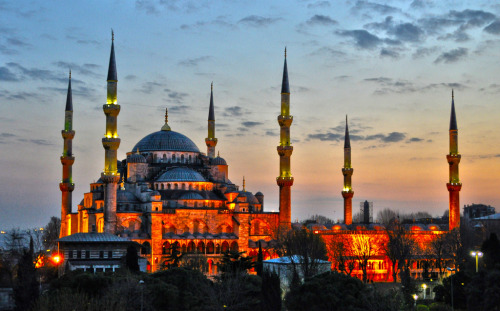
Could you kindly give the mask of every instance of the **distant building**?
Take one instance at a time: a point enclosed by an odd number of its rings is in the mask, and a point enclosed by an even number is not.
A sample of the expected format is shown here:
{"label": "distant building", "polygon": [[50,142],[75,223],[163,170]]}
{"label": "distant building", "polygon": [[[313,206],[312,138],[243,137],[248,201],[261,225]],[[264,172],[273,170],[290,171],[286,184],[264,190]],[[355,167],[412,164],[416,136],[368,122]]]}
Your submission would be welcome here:
{"label": "distant building", "polygon": [[360,203],[360,215],[361,219],[358,221],[361,223],[368,224],[373,223],[373,202],[368,202],[366,199],[365,201]]}
{"label": "distant building", "polygon": [[476,204],[475,203],[468,205],[464,205],[464,211],[463,215],[466,220],[471,220],[476,218],[483,217],[495,214],[495,208],[489,205],[481,204]]}

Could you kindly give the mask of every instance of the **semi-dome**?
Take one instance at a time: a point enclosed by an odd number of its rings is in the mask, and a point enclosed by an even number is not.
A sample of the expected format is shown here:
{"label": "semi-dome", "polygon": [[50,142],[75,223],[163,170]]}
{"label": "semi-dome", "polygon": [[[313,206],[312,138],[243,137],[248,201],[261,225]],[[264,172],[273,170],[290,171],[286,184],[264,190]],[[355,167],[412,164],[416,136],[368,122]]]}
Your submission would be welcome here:
{"label": "semi-dome", "polygon": [[131,163],[146,163],[146,160],[141,154],[137,153],[132,153],[128,158],[128,162]]}
{"label": "semi-dome", "polygon": [[203,200],[204,198],[198,193],[193,192],[189,192],[185,194],[184,194],[179,198],[182,200]]}
{"label": "semi-dome", "polygon": [[174,131],[168,131],[162,130],[150,134],[141,139],[137,144],[133,147],[132,152],[137,152],[138,148],[141,152],[162,151],[170,151],[193,152],[200,152],[198,148],[193,141],[184,135]]}
{"label": "semi-dome", "polygon": [[189,168],[185,167],[178,167],[169,170],[161,175],[157,180],[157,182],[206,182],[205,178],[199,173]]}

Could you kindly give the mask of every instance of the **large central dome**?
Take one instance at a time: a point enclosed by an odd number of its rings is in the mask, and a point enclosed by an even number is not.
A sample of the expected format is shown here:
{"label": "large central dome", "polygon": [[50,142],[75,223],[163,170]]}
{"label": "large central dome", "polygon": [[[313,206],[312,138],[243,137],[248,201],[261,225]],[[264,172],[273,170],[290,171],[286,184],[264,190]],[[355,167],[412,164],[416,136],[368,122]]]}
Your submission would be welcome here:
{"label": "large central dome", "polygon": [[198,152],[200,152],[198,148],[193,141],[184,135],[174,131],[168,130],[162,130],[150,134],[146,136],[142,139],[133,147],[132,152],[136,152],[139,148],[139,152],[164,151]]}

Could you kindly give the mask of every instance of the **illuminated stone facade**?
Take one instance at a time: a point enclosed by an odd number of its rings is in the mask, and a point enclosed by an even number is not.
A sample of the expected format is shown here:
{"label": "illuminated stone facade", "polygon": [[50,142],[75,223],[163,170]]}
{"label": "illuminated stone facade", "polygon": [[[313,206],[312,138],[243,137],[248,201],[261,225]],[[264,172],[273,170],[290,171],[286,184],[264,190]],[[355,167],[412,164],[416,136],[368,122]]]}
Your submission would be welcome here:
{"label": "illuminated stone facade", "polygon": [[[71,213],[71,206],[64,203],[69,191],[63,191],[62,223],[61,238],[77,233],[102,232],[117,235],[143,245],[141,253],[147,259],[150,271],[157,271],[170,253],[172,244],[177,244],[180,250],[187,255],[182,258],[187,261],[201,254],[207,257],[207,272],[216,273],[214,264],[220,259],[221,253],[230,249],[246,252],[250,255],[256,255],[259,240],[267,259],[273,257],[272,244],[282,220],[280,213],[264,212],[264,195],[259,192],[255,194],[240,188],[229,179],[228,163],[219,156],[215,157],[216,144],[213,87],[211,91],[208,122],[207,155],[201,152],[193,141],[183,134],[173,131],[168,123],[168,111],[165,115],[165,123],[159,131],[147,135],[137,143],[122,161],[117,161],[116,152],[120,143],[117,133],[117,117],[121,107],[117,103],[117,80],[114,47],[112,43],[108,80],[108,92],[107,101],[103,108],[106,116],[106,134],[102,140],[105,151],[105,169],[98,181],[90,184],[90,191],[85,194],[76,212]],[[64,185],[69,182],[66,165],[63,178]],[[290,223],[290,210],[286,222]]]}

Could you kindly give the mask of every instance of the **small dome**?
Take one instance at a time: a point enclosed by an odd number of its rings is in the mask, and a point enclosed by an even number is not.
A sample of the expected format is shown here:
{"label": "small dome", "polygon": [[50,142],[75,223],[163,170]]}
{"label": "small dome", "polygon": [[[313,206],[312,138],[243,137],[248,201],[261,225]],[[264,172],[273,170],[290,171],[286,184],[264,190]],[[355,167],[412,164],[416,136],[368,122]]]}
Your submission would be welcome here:
{"label": "small dome", "polygon": [[257,199],[251,192],[241,191],[238,196],[239,197],[245,197],[247,198],[247,202],[253,204],[260,204],[260,203]]}
{"label": "small dome", "polygon": [[157,180],[157,182],[184,182],[182,181],[189,182],[206,182],[205,178],[199,173],[189,168],[185,167],[177,167],[172,169],[171,169],[161,175]]}
{"label": "small dome", "polygon": [[130,192],[121,190],[119,191],[117,191],[117,202],[136,202],[138,201],[134,194]]}
{"label": "small dome", "polygon": [[128,162],[131,163],[146,163],[146,160],[141,154],[137,153],[132,153],[128,158]]}
{"label": "small dome", "polygon": [[174,131],[157,131],[146,136],[142,139],[133,147],[132,151],[135,152],[139,149],[141,152],[160,151],[174,151],[195,152],[199,153],[200,152],[198,148],[193,141],[184,135]]}
{"label": "small dome", "polygon": [[264,196],[262,192],[261,193],[260,191],[255,194],[256,198],[258,196]]}
{"label": "small dome", "polygon": [[194,192],[189,192],[187,193],[182,195],[179,199],[182,200],[201,200],[205,199],[199,194]]}
{"label": "small dome", "polygon": [[212,159],[212,165],[227,165],[227,163],[224,159],[219,156],[216,156],[218,157]]}

